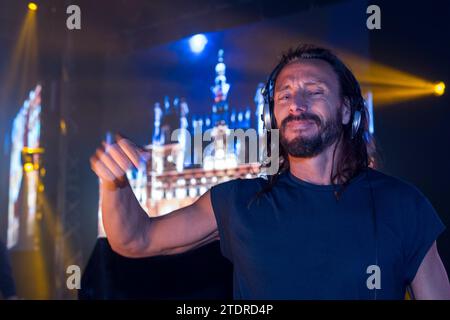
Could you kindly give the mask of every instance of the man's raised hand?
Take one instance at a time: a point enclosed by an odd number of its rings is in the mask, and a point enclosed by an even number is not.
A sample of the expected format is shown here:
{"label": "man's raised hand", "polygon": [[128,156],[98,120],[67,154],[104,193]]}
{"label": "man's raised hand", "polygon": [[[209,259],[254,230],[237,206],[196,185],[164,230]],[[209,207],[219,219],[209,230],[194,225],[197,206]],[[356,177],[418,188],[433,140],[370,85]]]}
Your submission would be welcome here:
{"label": "man's raised hand", "polygon": [[140,163],[143,161],[147,161],[149,157],[149,153],[135,144],[131,140],[125,138],[120,135],[116,135],[116,143],[110,144],[103,142],[101,147],[97,148],[95,154],[90,158],[91,168],[97,175],[105,186],[113,189],[122,187],[127,184],[126,171],[133,167],[138,168]]}

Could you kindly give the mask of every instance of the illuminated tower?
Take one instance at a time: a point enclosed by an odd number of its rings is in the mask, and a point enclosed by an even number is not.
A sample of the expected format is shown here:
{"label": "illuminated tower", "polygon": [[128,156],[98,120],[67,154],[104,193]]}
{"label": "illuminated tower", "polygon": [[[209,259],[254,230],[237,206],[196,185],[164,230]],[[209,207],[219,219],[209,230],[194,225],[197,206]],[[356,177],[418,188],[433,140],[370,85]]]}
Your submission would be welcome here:
{"label": "illuminated tower", "polygon": [[224,123],[228,121],[228,108],[227,95],[230,89],[230,84],[228,84],[225,76],[226,70],[226,66],[223,57],[224,52],[221,48],[218,53],[218,62],[215,68],[216,75],[215,80],[215,85],[211,89],[214,96],[214,103],[212,109],[213,113],[212,118],[212,125],[215,125],[221,122]]}
{"label": "illuminated tower", "polygon": [[180,132],[178,136],[178,140],[180,144],[184,146],[184,158],[183,156],[184,163],[178,164],[185,168],[191,164],[191,143],[190,136],[188,130],[188,124],[189,124],[188,120],[189,108],[187,102],[183,99],[181,99],[180,104]]}
{"label": "illuminated tower", "polygon": [[161,124],[162,112],[161,106],[159,102],[156,102],[154,106],[154,131],[152,139],[152,144],[159,144],[160,138],[160,128]]}
{"label": "illuminated tower", "polygon": [[234,142],[230,140],[229,117],[227,97],[231,85],[227,83],[225,74],[226,72],[226,66],[223,57],[224,52],[221,48],[218,53],[218,62],[215,68],[216,75],[215,84],[211,89],[214,96],[214,102],[212,110],[212,128],[208,130],[211,138],[211,142],[205,149],[205,158],[203,163],[203,167],[205,170],[230,168],[237,166],[237,158],[235,153]]}
{"label": "illuminated tower", "polygon": [[154,124],[155,130],[153,135],[152,148],[153,171],[158,174],[170,171],[176,171],[181,172],[184,167],[185,149],[188,142],[185,133],[188,124],[187,115],[189,111],[187,103],[183,100],[175,98],[172,105],[167,95],[164,100],[164,108],[162,111],[158,103],[155,106],[155,122]]}

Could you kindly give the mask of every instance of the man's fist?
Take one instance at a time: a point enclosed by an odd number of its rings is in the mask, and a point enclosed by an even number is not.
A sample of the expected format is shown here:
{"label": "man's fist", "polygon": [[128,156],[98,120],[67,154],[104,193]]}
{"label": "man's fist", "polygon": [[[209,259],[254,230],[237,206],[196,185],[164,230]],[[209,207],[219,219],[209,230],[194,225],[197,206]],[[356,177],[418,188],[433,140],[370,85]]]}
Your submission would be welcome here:
{"label": "man's fist", "polygon": [[90,158],[91,168],[97,175],[105,186],[115,188],[125,185],[127,181],[126,176],[126,171],[133,167],[138,168],[140,163],[148,160],[149,153],[137,146],[129,140],[119,135],[116,135],[116,143],[108,145],[104,142],[102,143],[102,147],[97,148],[95,154]]}

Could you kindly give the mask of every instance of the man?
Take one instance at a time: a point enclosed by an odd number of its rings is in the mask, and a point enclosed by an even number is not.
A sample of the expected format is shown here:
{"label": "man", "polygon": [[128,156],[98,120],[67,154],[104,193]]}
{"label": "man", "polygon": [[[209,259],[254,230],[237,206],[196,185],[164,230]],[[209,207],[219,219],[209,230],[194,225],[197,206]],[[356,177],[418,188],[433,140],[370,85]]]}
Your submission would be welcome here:
{"label": "man", "polygon": [[220,238],[222,253],[234,264],[234,296],[238,299],[403,299],[406,289],[411,288],[416,299],[450,299],[449,281],[437,250],[435,240],[445,228],[427,199],[414,186],[370,168],[371,160],[370,141],[366,134],[368,122],[359,84],[348,68],[328,50],[305,44],[285,54],[271,77],[274,85],[273,93],[265,92],[275,128],[280,130],[280,156],[278,173],[266,179],[238,179],[217,185],[200,197],[194,204],[157,218],[149,218],[141,208],[125,178],[125,171],[133,165],[138,167],[142,151],[128,140],[121,138],[106,151],[100,148],[91,159],[91,166],[101,180],[103,199],[102,209],[104,226],[113,250],[128,257],[138,257],[181,253]]}

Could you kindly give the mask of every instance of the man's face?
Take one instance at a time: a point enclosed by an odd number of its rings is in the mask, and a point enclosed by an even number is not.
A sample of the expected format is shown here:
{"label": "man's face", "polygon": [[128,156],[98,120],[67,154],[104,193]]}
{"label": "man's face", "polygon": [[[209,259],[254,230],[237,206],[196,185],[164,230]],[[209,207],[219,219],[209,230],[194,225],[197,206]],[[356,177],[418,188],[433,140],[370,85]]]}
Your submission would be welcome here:
{"label": "man's face", "polygon": [[350,110],[343,102],[340,96],[339,82],[336,74],[332,68],[327,62],[315,59],[292,62],[284,67],[277,78],[274,96],[274,113],[280,133],[280,142],[290,155],[294,157],[312,157],[318,155],[327,147],[333,144],[339,136],[342,130],[342,124],[348,124],[350,117]]}

